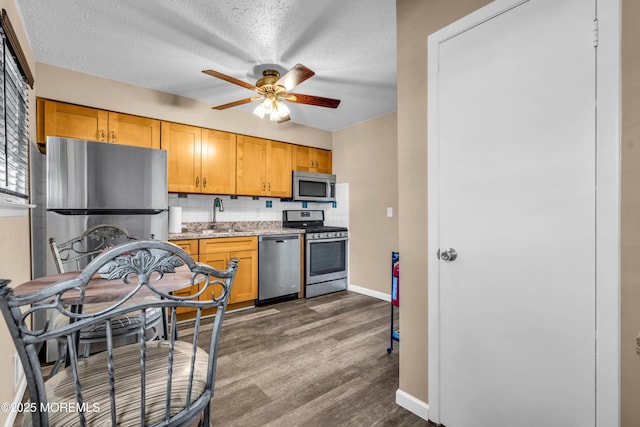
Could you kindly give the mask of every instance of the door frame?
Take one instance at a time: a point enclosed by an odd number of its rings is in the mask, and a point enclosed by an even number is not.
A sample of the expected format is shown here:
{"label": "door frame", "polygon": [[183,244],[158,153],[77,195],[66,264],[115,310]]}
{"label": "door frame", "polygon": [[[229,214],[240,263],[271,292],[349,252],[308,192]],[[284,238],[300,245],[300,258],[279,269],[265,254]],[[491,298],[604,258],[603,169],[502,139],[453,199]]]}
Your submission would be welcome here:
{"label": "door frame", "polygon": [[[596,426],[619,425],[620,421],[620,324],[620,86],[620,5],[618,1],[596,0],[597,8],[594,32],[598,34],[596,68],[596,127],[596,270],[596,373]],[[428,278],[428,414],[430,420],[440,423],[440,293],[439,289],[440,261],[437,256],[439,242],[438,193],[438,95],[439,45],[453,37],[494,17],[531,0],[497,0],[428,36],[428,43]]]}

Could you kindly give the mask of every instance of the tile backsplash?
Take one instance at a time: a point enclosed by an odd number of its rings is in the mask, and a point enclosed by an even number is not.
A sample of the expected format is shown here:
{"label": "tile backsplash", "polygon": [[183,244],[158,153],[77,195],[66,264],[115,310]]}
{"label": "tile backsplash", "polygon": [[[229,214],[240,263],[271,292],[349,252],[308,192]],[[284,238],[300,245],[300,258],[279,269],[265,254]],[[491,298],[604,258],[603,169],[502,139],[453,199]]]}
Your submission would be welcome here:
{"label": "tile backsplash", "polygon": [[[292,210],[303,209],[302,202],[283,202],[278,198],[272,198],[264,197],[256,198],[245,196],[223,196],[190,194],[185,197],[173,193],[169,195],[169,207],[176,206],[182,207],[182,222],[210,222],[213,218],[213,204],[215,197],[222,198],[224,212],[216,211],[216,222],[241,221],[282,221],[282,210]],[[327,225],[348,226],[348,207],[349,203],[348,190],[348,183],[336,184],[336,200],[335,207],[330,203],[307,203],[307,209],[325,210],[325,221]]]}

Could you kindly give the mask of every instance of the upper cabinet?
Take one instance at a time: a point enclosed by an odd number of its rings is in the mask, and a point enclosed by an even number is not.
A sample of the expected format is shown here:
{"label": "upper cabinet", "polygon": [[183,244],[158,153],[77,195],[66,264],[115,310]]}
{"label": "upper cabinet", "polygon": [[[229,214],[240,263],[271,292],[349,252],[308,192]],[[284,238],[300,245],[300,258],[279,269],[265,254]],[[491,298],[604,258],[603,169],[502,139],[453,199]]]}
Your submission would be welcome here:
{"label": "upper cabinet", "polygon": [[168,192],[257,196],[288,198],[292,197],[292,170],[325,173],[332,173],[332,151],[192,126],[49,100],[37,97],[37,138],[39,150],[46,152],[46,136],[54,136],[81,139],[166,150],[168,159]]}
{"label": "upper cabinet", "polygon": [[160,132],[161,128],[159,120],[125,114],[121,113],[109,112],[108,115],[109,118],[108,137],[107,141],[119,144],[148,148],[160,149],[161,144],[160,140],[161,134]]}
{"label": "upper cabinet", "polygon": [[293,156],[292,169],[300,171],[323,173],[328,173],[329,175],[332,171],[332,151],[297,145],[293,147]]}
{"label": "upper cabinet", "polygon": [[236,184],[236,171],[235,167],[236,155],[236,134],[229,133],[169,122],[162,122],[162,148],[168,151],[168,190],[172,192],[218,194],[235,194]]}
{"label": "upper cabinet", "polygon": [[269,141],[267,156],[267,174],[269,195],[275,197],[292,197],[292,171],[291,167],[292,149],[292,145],[285,143],[273,141]]}
{"label": "upper cabinet", "polygon": [[238,135],[237,140],[237,170],[236,193],[240,195],[280,197],[291,197],[292,191],[291,184],[292,145],[260,138]]}
{"label": "upper cabinet", "polygon": [[45,152],[46,136],[54,136],[99,141],[150,148],[160,148],[160,121],[153,119],[108,111],[43,99],[37,99],[37,141],[41,151]]}
{"label": "upper cabinet", "polygon": [[201,163],[202,173],[202,193],[215,194],[236,194],[236,134],[208,129],[202,129]]}
{"label": "upper cabinet", "polygon": [[202,133],[201,128],[197,127],[168,122],[162,122],[161,129],[162,130],[161,145],[162,149],[167,150],[168,164],[168,192],[201,193],[201,139]]}

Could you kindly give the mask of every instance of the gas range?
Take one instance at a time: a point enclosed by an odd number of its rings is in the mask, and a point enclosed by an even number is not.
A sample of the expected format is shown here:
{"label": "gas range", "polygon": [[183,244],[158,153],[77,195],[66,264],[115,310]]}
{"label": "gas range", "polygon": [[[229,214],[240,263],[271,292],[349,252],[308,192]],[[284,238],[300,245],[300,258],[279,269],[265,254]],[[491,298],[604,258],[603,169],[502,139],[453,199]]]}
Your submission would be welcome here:
{"label": "gas range", "polygon": [[305,233],[305,238],[308,240],[326,239],[343,238],[348,238],[348,229],[344,227],[340,227],[319,225],[302,226],[290,225],[286,225],[286,227],[293,228],[300,228],[304,229]]}
{"label": "gas range", "polygon": [[305,297],[307,298],[347,289],[348,275],[348,229],[344,227],[324,226],[324,210],[288,210],[283,212],[283,227],[303,229],[305,233]]}
{"label": "gas range", "polygon": [[289,210],[283,212],[283,227],[288,228],[304,229],[306,239],[310,240],[319,239],[344,238],[348,238],[348,229],[344,227],[328,226],[324,226],[324,211],[320,210]]}

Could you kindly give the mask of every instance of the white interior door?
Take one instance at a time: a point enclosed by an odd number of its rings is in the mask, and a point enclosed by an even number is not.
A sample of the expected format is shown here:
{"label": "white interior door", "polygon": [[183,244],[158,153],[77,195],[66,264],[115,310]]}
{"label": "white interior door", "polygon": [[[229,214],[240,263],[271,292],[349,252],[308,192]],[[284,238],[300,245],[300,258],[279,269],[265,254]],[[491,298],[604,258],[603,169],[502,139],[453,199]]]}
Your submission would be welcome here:
{"label": "white interior door", "polygon": [[430,164],[437,163],[437,178],[430,180],[431,202],[430,221],[437,221],[435,241],[441,251],[451,247],[457,251],[457,260],[437,261],[437,291],[430,298],[437,296],[439,351],[437,421],[448,427],[553,426],[595,426],[596,325],[596,166],[596,68],[593,35],[595,0],[528,0],[493,15],[479,25],[471,26],[439,44],[437,85],[437,140],[430,140]]}

